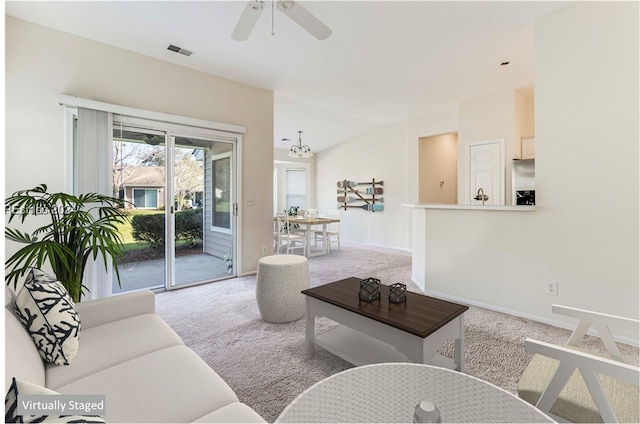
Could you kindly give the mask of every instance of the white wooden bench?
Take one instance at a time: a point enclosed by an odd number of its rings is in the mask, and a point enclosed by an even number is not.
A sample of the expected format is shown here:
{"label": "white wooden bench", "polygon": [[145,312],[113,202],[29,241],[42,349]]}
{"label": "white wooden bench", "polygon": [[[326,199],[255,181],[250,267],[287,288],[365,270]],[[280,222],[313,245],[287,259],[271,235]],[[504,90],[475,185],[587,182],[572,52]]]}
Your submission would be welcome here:
{"label": "white wooden bench", "polygon": [[[524,371],[518,384],[518,395],[558,421],[563,422],[640,422],[639,411],[640,405],[639,392],[640,368],[622,362],[622,356],[614,340],[609,327],[640,328],[640,321],[617,316],[557,305],[552,305],[553,313],[574,317],[580,320],[565,346],[559,346],[527,338],[525,344],[528,350],[535,354]],[[599,354],[579,347],[582,339],[593,324],[609,355]]]}

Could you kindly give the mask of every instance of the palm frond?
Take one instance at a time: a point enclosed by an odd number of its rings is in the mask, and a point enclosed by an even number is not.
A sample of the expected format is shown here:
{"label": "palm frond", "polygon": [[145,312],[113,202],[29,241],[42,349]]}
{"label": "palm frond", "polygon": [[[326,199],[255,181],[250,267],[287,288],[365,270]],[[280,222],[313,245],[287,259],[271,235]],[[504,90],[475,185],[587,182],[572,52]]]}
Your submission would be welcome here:
{"label": "palm frond", "polygon": [[27,232],[23,233],[17,230],[5,227],[5,237],[10,240],[20,243],[34,243],[38,241],[37,237],[29,235]]}
{"label": "palm frond", "polygon": [[65,286],[74,300],[79,301],[81,295],[87,288],[81,283],[87,260],[91,257],[97,261],[99,256],[106,270],[110,263],[114,268],[116,275],[120,281],[117,259],[122,256],[122,236],[119,232],[118,225],[126,222],[130,218],[123,208],[124,202],[118,199],[95,193],[87,193],[76,196],[64,193],[49,193],[46,185],[42,184],[32,189],[18,191],[5,200],[6,209],[9,213],[9,223],[18,216],[23,223],[28,216],[39,215],[48,215],[51,222],[35,229],[31,234],[10,228],[5,228],[5,237],[9,240],[27,245],[5,260],[5,280],[16,287],[18,279],[31,267],[41,268],[45,263],[49,263],[57,277]]}
{"label": "palm frond", "polygon": [[9,273],[4,276],[7,283],[14,282],[14,289],[17,285],[18,278],[22,277],[30,268],[43,268],[43,265],[49,261],[55,273],[55,264],[51,260],[60,259],[62,266],[66,269],[72,269],[74,254],[68,247],[51,241],[41,241],[27,245],[20,249],[5,262],[5,269],[9,269]]}

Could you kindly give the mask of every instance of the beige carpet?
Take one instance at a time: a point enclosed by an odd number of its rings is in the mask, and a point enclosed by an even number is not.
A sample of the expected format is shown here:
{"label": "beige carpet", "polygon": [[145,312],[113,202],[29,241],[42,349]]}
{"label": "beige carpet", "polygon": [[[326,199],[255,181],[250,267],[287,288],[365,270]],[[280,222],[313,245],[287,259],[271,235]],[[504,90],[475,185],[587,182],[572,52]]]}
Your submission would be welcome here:
{"label": "beige carpet", "polygon": [[[157,312],[232,388],[241,400],[253,408],[269,422],[274,421],[283,409],[301,392],[319,380],[350,367],[349,363],[321,349],[316,349],[316,355],[310,358],[304,354],[304,320],[283,324],[270,324],[262,321],[255,300],[255,275],[160,294],[156,296]],[[471,306],[465,317],[465,362],[468,373],[492,383],[514,393],[518,378],[531,357],[524,347],[524,339],[528,337],[555,343],[566,341],[569,335],[568,331],[543,324]],[[410,289],[418,290],[410,280],[411,255],[406,252],[388,249],[364,248],[343,243],[342,250],[329,255],[310,259],[311,286],[316,286],[351,276],[379,278],[385,285],[399,282],[407,284]],[[638,364],[638,348],[622,345],[622,351],[629,363]],[[320,332],[336,327],[336,323],[321,318],[315,327]],[[444,346],[440,353],[453,357],[453,347],[451,343]],[[600,348],[599,342],[589,337],[588,344]]]}

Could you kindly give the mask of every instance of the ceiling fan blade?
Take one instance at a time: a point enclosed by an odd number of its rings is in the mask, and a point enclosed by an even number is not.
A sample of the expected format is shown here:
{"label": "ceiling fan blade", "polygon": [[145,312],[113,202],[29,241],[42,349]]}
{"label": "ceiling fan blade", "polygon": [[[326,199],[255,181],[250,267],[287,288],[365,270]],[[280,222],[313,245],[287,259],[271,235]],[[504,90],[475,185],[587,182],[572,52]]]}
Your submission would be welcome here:
{"label": "ceiling fan blade", "polygon": [[239,19],[233,32],[231,38],[238,41],[246,41],[255,26],[260,15],[264,7],[264,1],[253,0],[248,3]]}
{"label": "ceiling fan blade", "polygon": [[331,29],[329,28],[297,2],[292,0],[278,0],[277,5],[279,9],[312,35],[319,40],[323,40],[329,37],[332,33]]}

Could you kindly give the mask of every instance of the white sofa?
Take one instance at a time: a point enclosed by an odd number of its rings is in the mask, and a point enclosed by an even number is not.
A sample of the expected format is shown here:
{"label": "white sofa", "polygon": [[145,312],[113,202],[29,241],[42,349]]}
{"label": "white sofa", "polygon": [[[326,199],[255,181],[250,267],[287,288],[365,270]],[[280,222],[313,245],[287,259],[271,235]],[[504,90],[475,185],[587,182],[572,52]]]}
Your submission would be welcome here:
{"label": "white sofa", "polygon": [[185,346],[182,340],[155,312],[154,294],[150,291],[136,292],[93,301],[80,302],[76,305],[81,321],[81,328],[78,353],[69,366],[59,366],[47,363],[41,359],[31,338],[13,311],[13,296],[11,290],[6,290],[5,313],[5,394],[11,384],[12,378],[39,385],[63,394],[106,394],[104,419],[108,422],[266,422],[255,411],[241,402],[224,380],[190,349]]}

